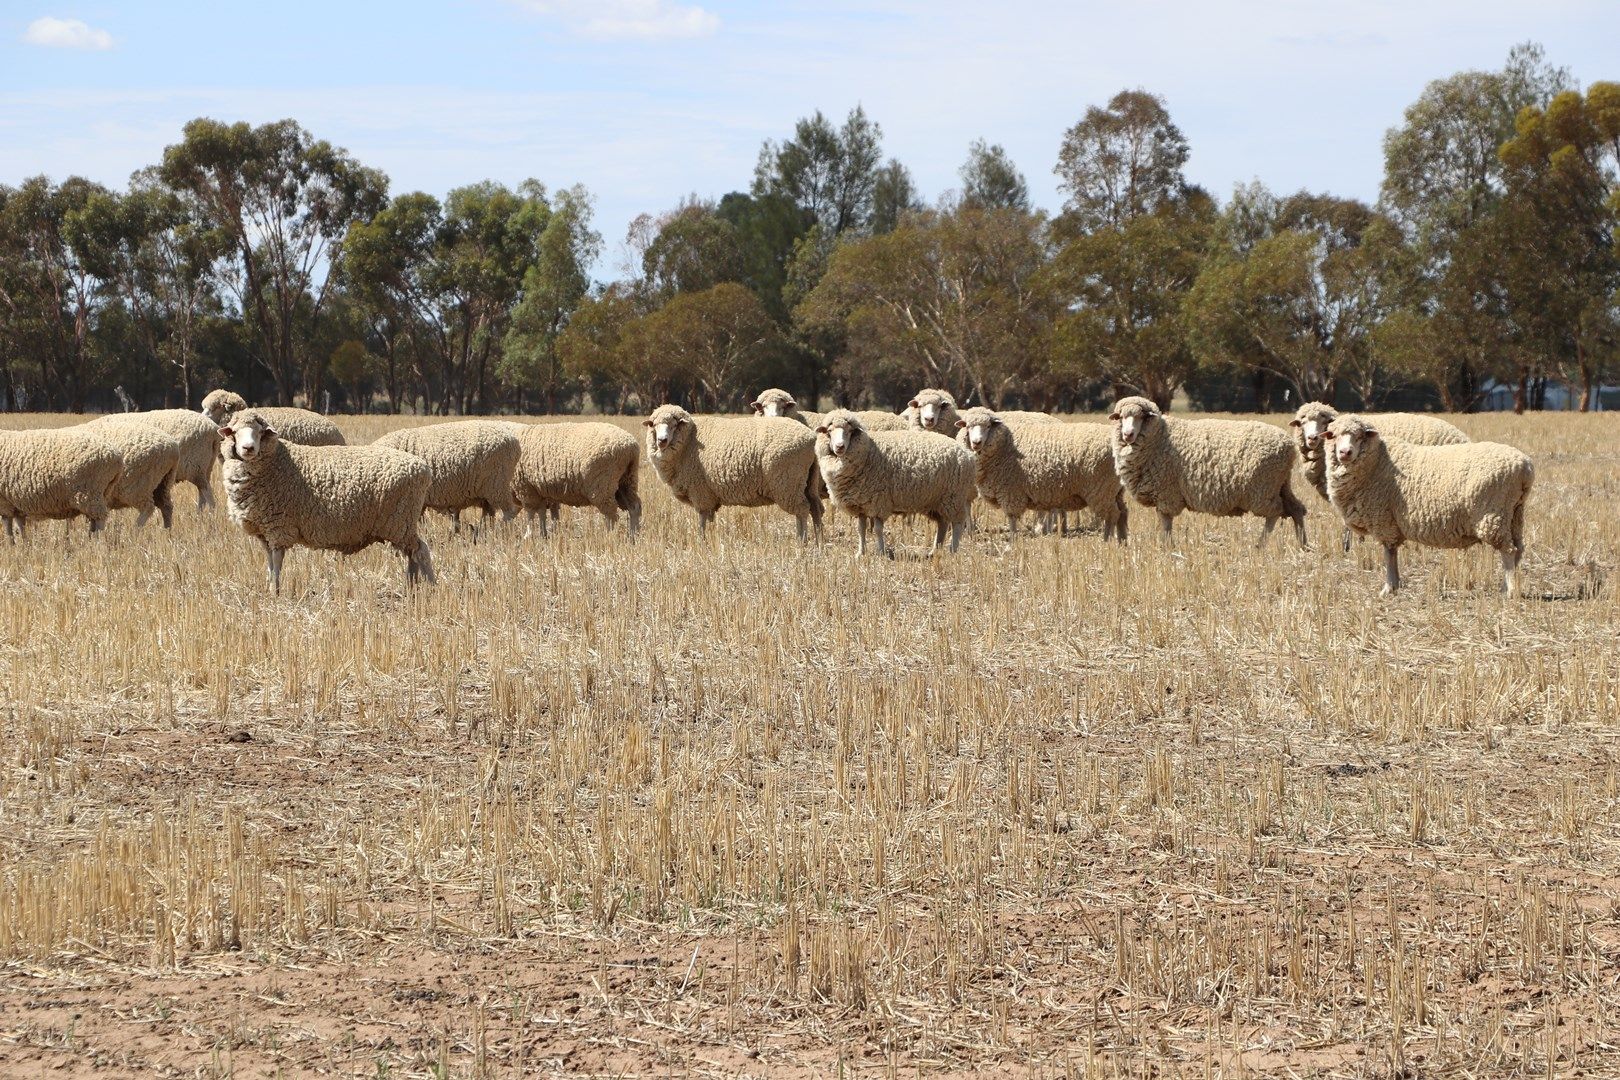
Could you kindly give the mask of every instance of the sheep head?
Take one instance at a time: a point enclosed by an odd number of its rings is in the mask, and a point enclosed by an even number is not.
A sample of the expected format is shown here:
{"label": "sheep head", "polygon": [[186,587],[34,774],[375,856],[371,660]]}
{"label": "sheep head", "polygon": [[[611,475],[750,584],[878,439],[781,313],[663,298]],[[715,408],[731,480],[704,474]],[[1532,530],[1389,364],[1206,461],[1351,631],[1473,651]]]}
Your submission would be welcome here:
{"label": "sheep head", "polygon": [[1151,436],[1155,427],[1163,426],[1162,413],[1152,401],[1146,398],[1133,396],[1119,400],[1108,417],[1114,426],[1114,439],[1117,446],[1130,447]]}

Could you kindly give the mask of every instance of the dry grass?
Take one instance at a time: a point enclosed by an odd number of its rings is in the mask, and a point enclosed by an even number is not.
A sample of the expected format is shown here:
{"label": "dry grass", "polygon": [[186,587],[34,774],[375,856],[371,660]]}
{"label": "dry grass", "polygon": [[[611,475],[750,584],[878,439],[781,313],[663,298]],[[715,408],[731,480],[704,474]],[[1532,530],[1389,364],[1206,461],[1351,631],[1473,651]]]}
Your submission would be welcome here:
{"label": "dry grass", "polygon": [[[1015,1072],[1051,1076],[1600,1076],[1620,1071],[1620,813],[1615,800],[1620,706],[1616,588],[1604,581],[1620,549],[1620,423],[1606,416],[1461,417],[1470,434],[1519,444],[1537,460],[1523,602],[1504,602],[1491,553],[1408,552],[1404,593],[1379,603],[1380,550],[1336,551],[1337,522],[1308,491],[1315,551],[1250,548],[1259,522],[1182,518],[1178,553],[1159,547],[1147,512],[1123,551],[1088,536],[1019,542],[981,529],[956,557],[923,562],[924,529],[900,529],[901,559],[856,561],[847,519],[820,550],[801,551],[779,511],[723,511],[715,544],[698,547],[694,516],[645,471],[646,528],[634,545],[577,510],[550,543],[498,529],[476,544],[429,520],[440,587],[406,596],[398,555],[291,553],[280,600],[268,595],[259,547],[180,490],[174,531],[136,530],[125,512],[102,539],[50,523],[0,559],[0,1070],[8,1074],[458,1076]],[[395,421],[352,417],[344,426],[363,442]]]}

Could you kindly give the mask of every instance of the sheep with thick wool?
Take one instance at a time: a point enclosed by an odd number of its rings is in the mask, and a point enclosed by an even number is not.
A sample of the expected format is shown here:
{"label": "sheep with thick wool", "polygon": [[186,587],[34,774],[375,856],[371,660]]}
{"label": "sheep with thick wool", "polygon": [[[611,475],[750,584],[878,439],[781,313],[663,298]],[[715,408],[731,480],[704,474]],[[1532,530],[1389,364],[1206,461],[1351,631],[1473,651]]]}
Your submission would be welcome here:
{"label": "sheep with thick wool", "polygon": [[556,521],[559,506],[593,507],[604,517],[610,529],[616,526],[620,510],[627,512],[629,532],[633,538],[639,530],[642,506],[639,490],[640,448],[635,437],[613,424],[602,422],[571,422],[513,426],[518,429],[521,452],[513,483],[514,495],[531,519],[538,517],[541,536],[548,536],[547,515]]}
{"label": "sheep with thick wool", "polygon": [[1381,595],[1390,595],[1400,587],[1398,548],[1408,542],[1439,548],[1464,548],[1483,543],[1499,552],[1508,596],[1518,595],[1518,566],[1524,551],[1524,509],[1535,478],[1532,459],[1513,447],[1487,441],[1427,447],[1384,437],[1377,425],[1366,418],[1347,413],[1331,421],[1324,439],[1332,458],[1327,480],[1330,501],[1350,529],[1378,540],[1385,548],[1385,584]]}
{"label": "sheep with thick wool", "polygon": [[1300,547],[1306,547],[1305,508],[1292,491],[1290,482],[1295,454],[1291,439],[1281,429],[1260,421],[1168,418],[1150,399],[1129,396],[1117,402],[1110,415],[1115,466],[1126,491],[1136,501],[1157,511],[1166,540],[1171,536],[1174,518],[1186,510],[1221,516],[1252,514],[1266,519],[1261,544],[1283,516],[1292,520]]}
{"label": "sheep with thick wool", "polygon": [[110,494],[121,473],[124,464],[117,450],[88,425],[75,428],[0,431],[0,517],[4,518],[9,540],[25,534],[27,520],[52,520],[86,516],[92,533],[102,530],[108,515]]}
{"label": "sheep with thick wool", "polygon": [[434,477],[426,498],[425,508],[451,516],[455,529],[459,531],[461,510],[480,508],[486,521],[498,513],[507,521],[516,515],[518,505],[514,496],[514,480],[522,451],[520,440],[510,422],[494,420],[464,420],[397,429],[377,438],[372,445],[402,450],[426,461]]}
{"label": "sheep with thick wool", "polygon": [[137,525],[144,525],[155,510],[160,513],[164,529],[172,526],[173,506],[171,493],[179,465],[182,450],[180,442],[151,424],[125,421],[119,416],[98,418],[86,425],[117,450],[122,460],[120,474],[109,493],[109,508],[114,509],[134,509],[138,511]]}
{"label": "sheep with thick wool", "polygon": [[975,496],[973,455],[953,439],[935,433],[918,431],[870,431],[858,413],[836,409],[825,415],[817,431],[815,450],[819,468],[833,504],[858,518],[858,553],[865,553],[868,523],[874,527],[878,554],[886,554],[885,521],[896,514],[923,514],[936,523],[936,535],[930,554],[935,554],[950,528],[950,551],[956,552]]}
{"label": "sheep with thick wool", "polygon": [[[259,416],[272,426],[283,441],[313,446],[324,445],[345,445],[346,441],[341,431],[335,423],[321,414],[304,409],[291,407],[256,407]],[[203,398],[200,412],[215,425],[224,425],[232,415],[249,407],[244,398],[235,392],[216,388]]]}
{"label": "sheep with thick wool", "polygon": [[[1327,475],[1329,462],[1322,446],[1328,427],[1341,414],[1331,406],[1321,402],[1311,402],[1300,407],[1290,423],[1303,474],[1310,484],[1324,500],[1328,499]],[[1414,444],[1432,446],[1462,444],[1470,441],[1468,436],[1455,426],[1437,416],[1408,413],[1386,413],[1382,414],[1356,414],[1376,426],[1383,439],[1397,439]]]}
{"label": "sheep with thick wool", "polygon": [[974,457],[976,486],[979,496],[1008,515],[1009,536],[1017,536],[1020,516],[1028,509],[1044,513],[1089,509],[1104,523],[1104,540],[1113,537],[1125,543],[1128,517],[1123,488],[1115,468],[1110,427],[1096,423],[1010,425],[989,408],[978,407],[962,412],[956,422],[963,442]]}
{"label": "sheep with thick wool", "polygon": [[165,409],[142,412],[116,413],[99,418],[100,424],[131,423],[147,424],[164,432],[180,443],[180,456],[174,479],[175,483],[189,483],[197,490],[199,510],[212,507],[215,501],[212,489],[212,477],[219,454],[218,425],[196,411],[188,409]]}
{"label": "sheep with thick wool", "polygon": [[[953,438],[957,437],[960,416],[955,398],[947,391],[935,388],[925,388],[915,395],[900,414],[908,429],[936,432]],[[998,417],[1006,424],[1058,424],[1062,422],[1047,413],[1021,410],[996,410]]]}
{"label": "sheep with thick wool", "polygon": [[691,506],[697,513],[702,537],[721,506],[777,506],[796,518],[799,539],[806,540],[808,523],[813,521],[818,540],[821,534],[823,510],[815,478],[816,436],[800,422],[784,418],[740,418],[694,417],[683,408],[668,403],[657,408],[643,423],[648,429],[647,458],[678,500]]}
{"label": "sheep with thick wool", "polygon": [[757,417],[784,417],[792,419],[812,429],[819,426],[822,414],[801,409],[793,395],[779,388],[770,388],[761,392],[748,406]]}
{"label": "sheep with thick wool", "polygon": [[422,577],[435,581],[429,548],[417,533],[433,478],[431,469],[423,459],[399,449],[377,446],[308,446],[285,441],[257,410],[243,410],[219,430],[227,508],[231,519],[264,545],[273,592],[279,594],[284,553],[296,545],[351,554],[376,543],[389,543],[407,557],[407,585]]}

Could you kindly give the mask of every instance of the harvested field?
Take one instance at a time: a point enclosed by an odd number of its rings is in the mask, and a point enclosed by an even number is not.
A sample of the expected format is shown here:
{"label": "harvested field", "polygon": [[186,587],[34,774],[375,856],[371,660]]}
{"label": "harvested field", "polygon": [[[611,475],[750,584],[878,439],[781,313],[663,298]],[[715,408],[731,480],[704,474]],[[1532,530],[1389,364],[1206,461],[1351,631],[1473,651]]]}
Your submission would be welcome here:
{"label": "harvested field", "polygon": [[[117,512],[103,537],[47,522],[0,561],[0,1075],[401,1077],[971,1075],[1171,1077],[1612,1076],[1620,1073],[1620,583],[1620,420],[1605,414],[1453,417],[1470,436],[1517,444],[1536,460],[1522,601],[1504,601],[1494,553],[1405,550],[1405,591],[1380,602],[1381,548],[1338,549],[1338,517],[1301,483],[1314,550],[1277,538],[1257,552],[1258,519],[1180,518],[1174,552],[1160,545],[1152,512],[1134,506],[1128,547],[1084,535],[1007,540],[989,511],[956,557],[922,560],[932,529],[896,527],[900,558],[855,560],[852,522],[838,514],[823,547],[802,549],[780,510],[722,510],[711,545],[648,468],[642,536],[633,543],[590,511],[567,511],[549,542],[512,525],[453,537],[444,517],[426,518],[439,587],[407,593],[397,553],[290,553],[279,598],[269,595],[260,546],[179,487],[172,533]],[[338,418],[355,444],[411,419]],[[54,425],[76,417],[6,416],[4,424]]]}

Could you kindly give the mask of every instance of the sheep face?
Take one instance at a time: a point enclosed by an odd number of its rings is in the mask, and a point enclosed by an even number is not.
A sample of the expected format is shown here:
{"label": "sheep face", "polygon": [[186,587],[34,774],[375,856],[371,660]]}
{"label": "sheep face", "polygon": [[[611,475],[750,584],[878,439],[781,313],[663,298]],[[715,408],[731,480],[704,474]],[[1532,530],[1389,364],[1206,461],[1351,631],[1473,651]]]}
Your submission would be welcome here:
{"label": "sheep face", "polygon": [[946,392],[935,390],[924,390],[909,402],[907,407],[916,411],[920,426],[925,430],[942,432],[941,425],[947,404],[954,407],[954,401]]}
{"label": "sheep face", "polygon": [[821,426],[817,428],[818,435],[825,437],[828,448],[832,455],[841,458],[849,454],[858,441],[865,435],[864,427],[853,413],[842,409],[828,415]]}
{"label": "sheep face", "polygon": [[1332,456],[1335,467],[1342,470],[1348,470],[1374,447],[1379,437],[1375,428],[1359,417],[1339,417],[1329,425],[1324,435],[1332,447]]}
{"label": "sheep face", "polygon": [[655,455],[667,453],[676,448],[693,428],[692,418],[686,411],[676,406],[666,405],[658,408],[643,424],[649,429],[649,452]]}
{"label": "sheep face", "polygon": [[272,450],[279,435],[259,414],[250,411],[237,414],[231,424],[219,427],[219,434],[222,441],[222,453],[226,459],[245,462],[251,462]]}
{"label": "sheep face", "polygon": [[1339,416],[1332,408],[1318,403],[1312,403],[1301,407],[1289,425],[1296,430],[1304,460],[1312,460],[1319,454],[1329,426]]}
{"label": "sheep face", "polygon": [[1131,447],[1148,437],[1154,425],[1162,423],[1162,413],[1149,401],[1142,398],[1127,398],[1117,403],[1109,418],[1113,422],[1115,439],[1119,446]]}
{"label": "sheep face", "polygon": [[750,406],[756,415],[767,417],[789,417],[798,406],[795,400],[784,391],[773,389],[762,392]]}
{"label": "sheep face", "polygon": [[1004,427],[1003,421],[989,410],[976,408],[963,415],[957,422],[957,428],[965,433],[967,448],[976,454],[982,452],[998,429]]}

